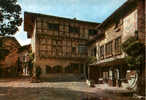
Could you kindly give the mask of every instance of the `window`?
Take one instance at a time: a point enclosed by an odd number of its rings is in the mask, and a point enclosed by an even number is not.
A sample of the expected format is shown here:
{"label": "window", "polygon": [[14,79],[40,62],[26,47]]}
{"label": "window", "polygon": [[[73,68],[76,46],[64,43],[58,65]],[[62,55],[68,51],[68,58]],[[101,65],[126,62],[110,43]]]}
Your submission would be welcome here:
{"label": "window", "polygon": [[58,56],[62,56],[63,50],[61,46],[57,46],[56,49],[56,55]]}
{"label": "window", "polygon": [[112,54],[112,49],[113,51],[112,44],[114,42],[110,41],[112,42],[107,43],[105,48],[106,52],[105,51],[106,55],[107,56],[111,56]]}
{"label": "window", "polygon": [[100,55],[99,53],[100,57],[104,57],[104,46],[101,46],[100,49]]}
{"label": "window", "polygon": [[57,44],[57,40],[53,39],[52,40],[52,46],[56,46]]}
{"label": "window", "polygon": [[136,29],[135,34],[135,36],[138,41],[138,31]]}
{"label": "window", "polygon": [[81,44],[78,48],[79,51],[78,51],[80,55],[87,55],[88,54],[88,50],[87,46],[82,45]]}
{"label": "window", "polygon": [[72,47],[72,52],[75,56],[76,52],[76,47]]}
{"label": "window", "polygon": [[91,56],[95,56],[96,58],[96,50],[97,52],[96,47],[95,47],[91,49]]}
{"label": "window", "polygon": [[54,30],[58,31],[59,29],[59,24],[56,24],[48,23],[48,29],[50,30]]}
{"label": "window", "polygon": [[69,30],[69,32],[72,33],[80,33],[80,29],[77,27],[71,27],[70,25]]}
{"label": "window", "polygon": [[90,35],[96,35],[97,31],[98,30],[90,29],[88,31],[89,36]]}
{"label": "window", "polygon": [[121,51],[121,46],[120,48],[121,44],[121,37],[117,37],[119,38],[115,39],[115,53],[120,53]]}
{"label": "window", "polygon": [[116,19],[115,23],[115,27],[114,28],[115,32],[119,32],[121,30],[120,27],[123,23],[123,20],[121,19]]}
{"label": "window", "polygon": [[72,47],[72,52],[76,52],[76,47]]}
{"label": "window", "polygon": [[96,47],[93,49],[94,53],[93,55],[96,57]]}

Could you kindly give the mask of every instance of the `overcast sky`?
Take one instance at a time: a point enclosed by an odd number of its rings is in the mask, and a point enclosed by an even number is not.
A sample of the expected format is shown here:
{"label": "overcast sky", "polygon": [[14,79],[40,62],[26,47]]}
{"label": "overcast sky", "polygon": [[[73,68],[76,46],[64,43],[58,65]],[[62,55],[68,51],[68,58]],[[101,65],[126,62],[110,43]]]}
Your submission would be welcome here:
{"label": "overcast sky", "polygon": [[[30,12],[46,14],[51,15],[64,17],[68,18],[72,18],[76,17],[78,20],[82,20],[96,22],[102,22],[118,8],[127,0],[18,0],[18,3],[21,5],[22,9],[22,18],[23,16],[24,11],[28,11]],[[23,25],[22,25],[19,30],[16,34],[15,36],[17,40],[18,40],[21,45],[25,45],[30,43],[30,39],[27,39],[26,31],[25,33],[23,30]]]}

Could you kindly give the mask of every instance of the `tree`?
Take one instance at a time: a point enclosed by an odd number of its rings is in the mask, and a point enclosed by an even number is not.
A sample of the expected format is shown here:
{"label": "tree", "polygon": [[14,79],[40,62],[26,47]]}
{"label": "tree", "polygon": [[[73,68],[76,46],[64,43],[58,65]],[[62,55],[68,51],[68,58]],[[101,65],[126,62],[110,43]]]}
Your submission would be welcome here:
{"label": "tree", "polygon": [[9,35],[13,35],[18,31],[18,27],[20,26],[22,22],[22,18],[20,16],[21,12],[21,8],[19,4],[17,4],[17,0],[0,0],[0,35],[4,36]]}
{"label": "tree", "polygon": [[97,61],[97,58],[93,56],[89,56],[88,58],[87,65],[91,64]]}
{"label": "tree", "polygon": [[134,37],[132,37],[130,38],[122,44],[122,50],[127,54],[126,59],[127,64],[128,62],[128,66],[135,67],[133,66],[137,66],[139,70],[139,66],[146,64],[144,63],[145,57],[145,48],[144,44],[139,41]]}
{"label": "tree", "polygon": [[143,74],[142,76],[144,69],[145,71],[145,45],[139,41],[134,37],[130,37],[129,39],[122,44],[122,50],[127,54],[126,59],[126,63],[127,61],[128,66],[132,67],[136,67],[135,68],[138,74],[137,88],[137,92],[142,95],[144,95],[145,91],[144,93],[145,89],[143,89],[143,86],[145,83],[143,79]]}
{"label": "tree", "polygon": [[[18,31],[18,27],[20,26],[22,22],[22,18],[20,17],[21,11],[21,7],[20,7],[18,3],[17,5],[17,0],[0,0],[0,36],[4,36],[13,35]],[[7,55],[9,51],[2,47],[2,41],[1,39],[3,38],[0,38],[0,60],[4,59],[6,55]]]}

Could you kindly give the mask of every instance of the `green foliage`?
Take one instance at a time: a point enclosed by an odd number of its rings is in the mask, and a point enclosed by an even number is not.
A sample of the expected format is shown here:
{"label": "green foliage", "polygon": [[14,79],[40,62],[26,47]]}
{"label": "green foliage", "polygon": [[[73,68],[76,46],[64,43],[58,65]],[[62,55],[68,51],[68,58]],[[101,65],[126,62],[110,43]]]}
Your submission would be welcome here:
{"label": "green foliage", "polygon": [[[20,26],[22,22],[22,18],[20,17],[21,11],[21,7],[17,4],[17,0],[0,0],[0,35],[4,36],[8,35],[12,35],[16,33],[18,31],[18,27]],[[2,47],[2,39],[0,39],[0,60],[6,59],[4,58],[8,55],[9,51],[6,49]]]}
{"label": "green foliage", "polygon": [[126,56],[125,59],[126,63],[127,61],[128,66],[132,67],[136,67],[134,66],[138,64],[136,64],[136,59],[134,59],[134,58],[130,56]]}
{"label": "green foliage", "polygon": [[30,52],[29,55],[30,61],[33,61],[34,59],[34,53]]}
{"label": "green foliage", "polygon": [[29,65],[29,75],[32,76],[33,74],[33,69],[34,59],[34,55],[31,51],[29,54],[29,58],[30,58],[28,63]]}
{"label": "green foliage", "polygon": [[136,41],[136,38],[132,37],[130,38],[122,44],[122,48],[125,53],[130,56],[136,56],[134,57],[141,55],[139,54],[144,54],[145,50],[144,44],[140,43],[137,39]]}
{"label": "green foliage", "polygon": [[97,58],[93,56],[89,56],[91,57],[88,57],[88,61],[87,64],[91,64],[97,61]]}
{"label": "green foliage", "polygon": [[145,48],[144,44],[140,43],[135,37],[132,37],[130,38],[122,44],[122,49],[127,55],[126,60],[128,64],[128,66],[138,66],[142,64],[144,64],[145,56]]}
{"label": "green foliage", "polygon": [[21,12],[21,8],[19,4],[18,5],[17,0],[0,0],[0,35],[4,36],[7,35],[11,35],[15,34],[18,30],[18,28],[21,24],[22,22],[22,18],[20,16]]}

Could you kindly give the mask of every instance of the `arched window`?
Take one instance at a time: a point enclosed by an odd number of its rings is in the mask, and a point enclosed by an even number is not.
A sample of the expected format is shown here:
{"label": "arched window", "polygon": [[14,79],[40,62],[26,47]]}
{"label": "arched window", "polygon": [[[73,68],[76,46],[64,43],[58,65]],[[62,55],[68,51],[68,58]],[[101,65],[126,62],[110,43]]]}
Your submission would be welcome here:
{"label": "arched window", "polygon": [[53,72],[56,73],[62,73],[63,71],[63,67],[59,65],[53,67]]}
{"label": "arched window", "polygon": [[46,65],[46,70],[45,68],[46,74],[47,74],[52,72],[52,68],[48,65]]}

